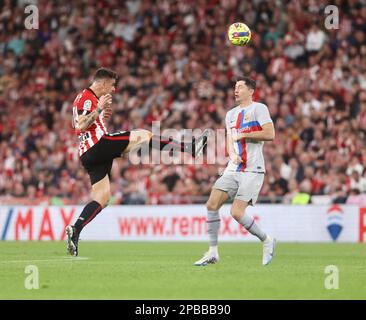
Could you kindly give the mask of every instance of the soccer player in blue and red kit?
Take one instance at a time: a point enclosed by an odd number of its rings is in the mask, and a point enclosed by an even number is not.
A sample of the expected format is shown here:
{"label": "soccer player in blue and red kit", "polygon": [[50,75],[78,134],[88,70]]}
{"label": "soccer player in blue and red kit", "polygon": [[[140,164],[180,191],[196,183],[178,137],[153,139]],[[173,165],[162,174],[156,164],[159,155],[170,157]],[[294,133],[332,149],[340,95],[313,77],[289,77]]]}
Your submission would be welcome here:
{"label": "soccer player in blue and red kit", "polygon": [[234,91],[236,106],[227,112],[225,120],[227,135],[227,146],[229,157],[228,165],[219,179],[214,183],[207,205],[207,230],[209,238],[209,249],[202,258],[194,263],[197,267],[219,262],[218,245],[218,235],[220,227],[220,218],[219,211],[222,206],[230,197],[233,201],[230,212],[233,218],[249,232],[263,242],[262,264],[267,265],[271,262],[275,252],[276,239],[271,237],[262,230],[251,216],[245,211],[249,205],[253,206],[256,202],[263,184],[265,172],[265,165],[263,153],[263,146],[265,141],[273,141],[275,136],[275,129],[268,108],[265,104],[253,101],[253,97],[256,87],[256,81],[248,77],[241,76],[237,78]]}

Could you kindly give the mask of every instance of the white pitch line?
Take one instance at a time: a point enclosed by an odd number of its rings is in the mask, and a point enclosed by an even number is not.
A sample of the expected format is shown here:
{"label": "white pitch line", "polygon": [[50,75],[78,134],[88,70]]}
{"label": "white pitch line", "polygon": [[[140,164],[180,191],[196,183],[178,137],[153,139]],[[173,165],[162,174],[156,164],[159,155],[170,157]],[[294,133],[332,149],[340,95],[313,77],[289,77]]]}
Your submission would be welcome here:
{"label": "white pitch line", "polygon": [[20,260],[16,260],[0,261],[0,263],[16,263],[33,262],[43,262],[62,261],[72,261],[85,260],[89,260],[89,258],[87,257],[64,257],[66,258],[52,259],[36,259]]}

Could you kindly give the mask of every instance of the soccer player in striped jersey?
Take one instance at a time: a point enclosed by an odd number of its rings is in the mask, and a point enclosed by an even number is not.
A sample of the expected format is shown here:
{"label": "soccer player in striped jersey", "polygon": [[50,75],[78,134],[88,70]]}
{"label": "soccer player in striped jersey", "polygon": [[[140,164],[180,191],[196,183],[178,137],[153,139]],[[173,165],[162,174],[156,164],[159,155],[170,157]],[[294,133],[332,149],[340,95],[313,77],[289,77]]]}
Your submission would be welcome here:
{"label": "soccer player in striped jersey", "polygon": [[235,100],[238,105],[227,112],[225,121],[227,132],[227,147],[230,160],[223,174],[214,184],[207,205],[207,227],[209,238],[209,249],[199,261],[194,264],[200,266],[219,262],[218,245],[218,233],[220,225],[219,208],[230,198],[234,200],[231,209],[231,216],[252,234],[260,239],[263,243],[263,255],[262,264],[267,265],[272,259],[275,247],[275,240],[262,231],[251,216],[245,212],[248,205],[254,205],[257,199],[264,180],[265,168],[262,150],[264,141],[273,141],[275,134],[274,127],[267,106],[252,100],[256,85],[255,81],[247,77],[239,77],[235,85]]}
{"label": "soccer player in striped jersey", "polygon": [[100,68],[96,72],[91,86],[83,90],[75,99],[73,105],[73,126],[79,138],[79,154],[81,162],[89,175],[91,181],[92,189],[91,195],[92,201],[86,205],[74,225],[70,225],[66,227],[67,242],[67,248],[69,253],[74,256],[78,256],[78,241],[80,233],[85,226],[92,221],[95,217],[103,208],[107,206],[110,196],[110,183],[109,178],[113,162],[113,159],[120,157],[143,144],[149,144],[150,147],[161,150],[167,145],[173,146],[182,152],[186,152],[197,158],[202,153],[207,141],[208,131],[205,131],[201,136],[189,143],[178,142],[171,139],[153,135],[150,131],[142,129],[130,131],[123,131],[111,134],[107,131],[106,122],[110,117],[112,113],[111,105],[112,101],[112,94],[115,90],[117,78],[117,74],[111,70],[104,68]]}

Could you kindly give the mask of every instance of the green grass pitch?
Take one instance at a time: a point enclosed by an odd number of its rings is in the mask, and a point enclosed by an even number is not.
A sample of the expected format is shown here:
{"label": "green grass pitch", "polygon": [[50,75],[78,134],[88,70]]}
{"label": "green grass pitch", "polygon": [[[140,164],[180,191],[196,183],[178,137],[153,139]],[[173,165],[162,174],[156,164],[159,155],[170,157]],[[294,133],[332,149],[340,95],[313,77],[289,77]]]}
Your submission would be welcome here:
{"label": "green grass pitch", "polygon": [[[206,247],[206,243],[122,242],[79,242],[80,257],[76,259],[67,255],[65,242],[0,242],[0,299],[196,299],[366,299],[366,249],[364,244],[314,244],[278,243],[275,259],[266,268],[261,265],[261,258],[262,247],[260,243],[221,243],[220,248],[220,263],[203,267],[193,266],[193,262],[200,258]],[[339,289],[327,290],[324,285],[327,275],[324,268],[329,265],[336,265],[339,271]],[[29,265],[37,266],[39,273],[39,289],[29,290],[25,288],[26,273],[25,268]]]}

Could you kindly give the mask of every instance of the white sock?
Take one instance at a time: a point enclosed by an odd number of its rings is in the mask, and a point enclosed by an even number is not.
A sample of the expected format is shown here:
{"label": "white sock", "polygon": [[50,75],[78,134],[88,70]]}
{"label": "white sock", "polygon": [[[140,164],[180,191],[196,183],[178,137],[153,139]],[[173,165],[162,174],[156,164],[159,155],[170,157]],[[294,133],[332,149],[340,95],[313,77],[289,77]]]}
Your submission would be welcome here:
{"label": "white sock", "polygon": [[218,253],[218,246],[210,246],[209,249],[209,253],[212,254],[213,254],[217,255]]}
{"label": "white sock", "polygon": [[212,247],[217,247],[218,239],[218,234],[220,227],[220,219],[219,212],[217,211],[209,211],[208,209],[207,214],[207,220],[206,218],[207,229],[209,241],[209,246]]}
{"label": "white sock", "polygon": [[262,241],[264,241],[268,238],[267,237],[266,233],[261,230],[252,217],[246,214],[244,214],[240,219],[238,222],[243,226],[245,227],[247,231],[248,231],[252,234],[257,237]]}

